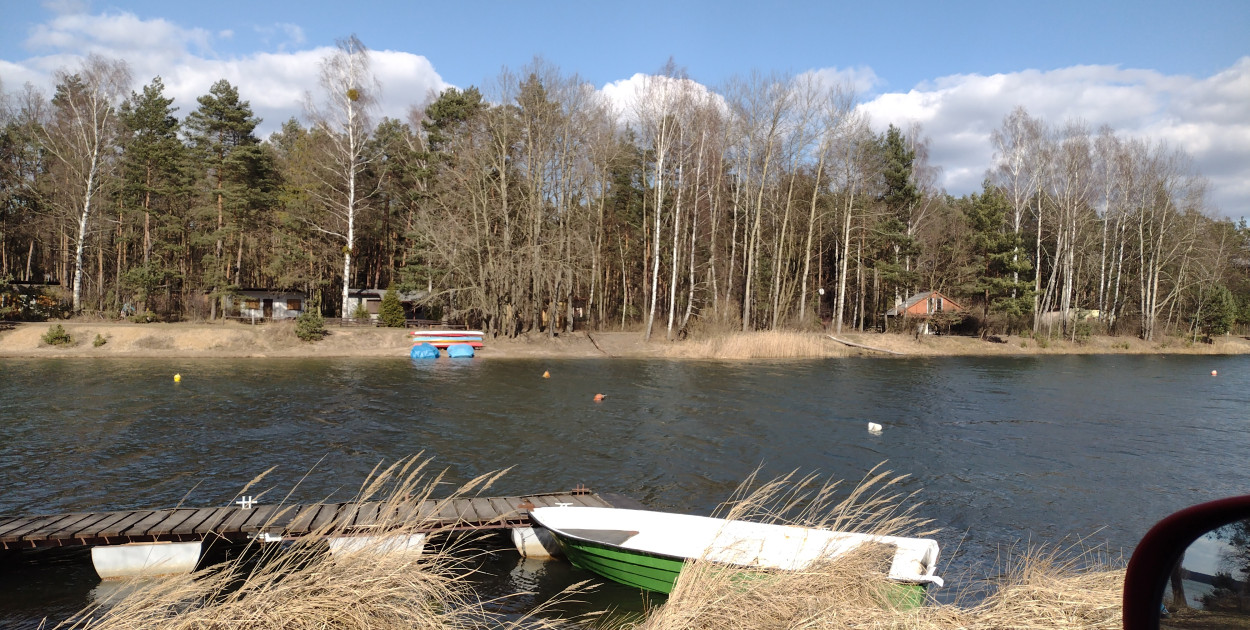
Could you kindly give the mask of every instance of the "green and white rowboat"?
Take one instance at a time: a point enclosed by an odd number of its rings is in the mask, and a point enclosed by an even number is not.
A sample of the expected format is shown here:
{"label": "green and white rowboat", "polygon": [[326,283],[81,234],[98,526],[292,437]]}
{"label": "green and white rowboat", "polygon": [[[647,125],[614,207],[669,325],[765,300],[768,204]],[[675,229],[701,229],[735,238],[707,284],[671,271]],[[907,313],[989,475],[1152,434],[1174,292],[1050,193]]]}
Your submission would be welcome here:
{"label": "green and white rowboat", "polygon": [[905,587],[899,603],[921,604],[927,585],[942,586],[943,580],[935,574],[939,550],[935,540],[838,532],[828,530],[640,510],[572,506],[535,508],[529,513],[536,524],[549,530],[573,565],[620,583],[651,591],[669,593],[686,560],[700,559],[739,567],[780,570],[802,570],[819,559],[834,557],[852,550],[865,543],[886,544],[896,548],[887,577]]}

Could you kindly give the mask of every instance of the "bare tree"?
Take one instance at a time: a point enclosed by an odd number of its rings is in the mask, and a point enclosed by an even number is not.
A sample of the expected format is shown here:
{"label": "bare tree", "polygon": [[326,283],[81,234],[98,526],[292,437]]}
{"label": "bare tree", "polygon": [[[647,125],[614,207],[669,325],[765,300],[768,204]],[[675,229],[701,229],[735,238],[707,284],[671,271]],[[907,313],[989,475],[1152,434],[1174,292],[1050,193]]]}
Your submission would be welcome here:
{"label": "bare tree", "polygon": [[316,230],[343,239],[342,317],[349,318],[348,299],[352,276],[352,258],[356,240],[356,222],[363,203],[374,192],[359,190],[361,172],[373,158],[368,141],[373,129],[371,115],[377,108],[380,86],[371,72],[369,51],[354,34],[337,42],[337,49],[322,61],[319,79],[324,99],[320,105],[313,102],[310,94],[306,99],[307,114],[314,128],[325,135],[323,160],[321,164],[322,181],[326,188],[323,201],[331,221],[313,221]]}
{"label": "bare tree", "polygon": [[660,74],[646,77],[640,87],[636,104],[639,123],[642,133],[642,142],[651,150],[654,157],[654,231],[652,235],[652,265],[650,287],[650,301],[644,338],[649,340],[652,334],[659,293],[660,241],[666,189],[665,184],[667,163],[677,135],[677,123],[675,115],[680,101],[680,92],[686,80],[680,75],[671,59]]}
{"label": "bare tree", "polygon": [[88,227],[94,200],[107,170],[111,166],[117,134],[116,105],[129,90],[131,79],[128,67],[124,61],[108,59],[92,53],[82,64],[78,71],[72,74],[63,69],[56,72],[57,86],[50,117],[42,126],[43,139],[48,150],[64,166],[78,201],[72,298],[73,311],[81,311],[83,259]]}

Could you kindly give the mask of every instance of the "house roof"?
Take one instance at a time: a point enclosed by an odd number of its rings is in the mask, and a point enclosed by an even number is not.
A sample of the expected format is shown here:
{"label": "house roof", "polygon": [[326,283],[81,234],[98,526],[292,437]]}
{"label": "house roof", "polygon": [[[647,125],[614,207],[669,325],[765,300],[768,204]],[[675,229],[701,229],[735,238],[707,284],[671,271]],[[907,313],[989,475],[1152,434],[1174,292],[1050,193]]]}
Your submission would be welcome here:
{"label": "house roof", "polygon": [[[349,298],[365,298],[382,299],[387,291],[386,289],[378,289],[349,289]],[[414,302],[427,298],[428,292],[423,290],[412,292],[398,292],[400,302]]]}
{"label": "house roof", "polygon": [[913,306],[932,297],[940,297],[953,306],[953,310],[962,310],[963,308],[960,304],[946,296],[936,291],[924,291],[915,294],[900,304],[885,312],[887,317],[901,315]]}

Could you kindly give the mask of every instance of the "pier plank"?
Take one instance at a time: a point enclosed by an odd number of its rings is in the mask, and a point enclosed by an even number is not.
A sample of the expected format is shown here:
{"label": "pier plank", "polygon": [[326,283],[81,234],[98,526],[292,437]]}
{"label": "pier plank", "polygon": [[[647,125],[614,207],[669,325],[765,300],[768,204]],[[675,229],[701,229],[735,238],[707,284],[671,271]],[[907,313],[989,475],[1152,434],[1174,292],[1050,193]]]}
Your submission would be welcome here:
{"label": "pier plank", "polygon": [[101,529],[96,532],[97,536],[104,537],[114,537],[121,536],[123,532],[150,514],[150,511],[145,510],[137,511],[131,513],[121,520],[117,521],[106,527]]}
{"label": "pier plank", "polygon": [[341,504],[324,504],[322,508],[316,516],[312,523],[311,531],[324,531],[330,524],[334,522],[341,507]]}
{"label": "pier plank", "polygon": [[381,504],[378,502],[369,502],[359,506],[353,527],[359,529],[374,529],[378,524],[378,515]]}
{"label": "pier plank", "polygon": [[435,516],[438,506],[438,502],[431,499],[426,499],[420,502],[416,517],[421,521],[427,522],[435,518]]}
{"label": "pier plank", "polygon": [[171,515],[171,511],[167,510],[155,510],[147,513],[147,515],[124,530],[120,534],[126,536],[141,536],[147,534],[148,530],[167,518]]}
{"label": "pier plank", "polygon": [[261,505],[254,507],[249,511],[253,512],[239,525],[239,531],[248,532],[253,532],[264,528],[277,513],[282,506],[274,504],[269,505]]}
{"label": "pier plank", "polygon": [[244,509],[241,507],[235,507],[227,508],[230,512],[217,528],[218,533],[224,534],[237,533],[241,531],[241,526],[249,518],[254,515],[256,510],[264,506],[260,506],[250,509]]}
{"label": "pier plank", "polygon": [[286,526],[287,534],[298,535],[308,532],[311,524],[318,511],[323,507],[323,504],[300,505],[298,512]]}
{"label": "pier plank", "polygon": [[73,534],[77,531],[89,528],[108,519],[113,517],[114,513],[108,512],[91,514],[89,518],[83,519],[73,523],[65,524],[59,529],[47,531],[46,536],[47,540],[56,540],[74,538]]}
{"label": "pier plank", "polygon": [[11,521],[4,526],[0,531],[0,538],[7,536],[9,532],[18,530],[35,522],[42,522],[48,518],[47,516],[32,516],[25,517]]}
{"label": "pier plank", "polygon": [[176,526],[172,527],[169,533],[175,535],[188,535],[207,532],[211,525],[207,527],[201,532],[198,529],[202,524],[222,508],[201,508],[195,510]]}
{"label": "pier plank", "polygon": [[231,506],[216,507],[201,523],[197,524],[194,531],[198,534],[225,533],[223,527],[225,522],[238,508]]}
{"label": "pier plank", "polygon": [[488,523],[499,520],[499,515],[488,499],[479,497],[471,499],[471,503],[479,522]]}
{"label": "pier plank", "polygon": [[437,520],[448,524],[458,522],[458,515],[456,511],[456,506],[453,500],[446,499],[439,501],[437,513]]}
{"label": "pier plank", "polygon": [[108,529],[115,523],[134,513],[130,511],[119,511],[117,512],[107,513],[107,518],[101,520],[90,524],[84,524],[81,528],[77,528],[69,538],[96,538],[100,536],[99,532]]}
{"label": "pier plank", "polygon": [[197,512],[198,510],[194,508],[173,508],[166,511],[168,514],[166,518],[152,526],[147,530],[147,535],[156,536],[167,536],[171,533],[173,529],[180,525],[186,520]]}
{"label": "pier plank", "polygon": [[340,532],[353,526],[360,504],[352,503],[342,505],[334,522],[333,529]]}
{"label": "pier plank", "polygon": [[92,513],[75,513],[63,515],[59,518],[44,524],[36,529],[27,532],[21,537],[29,540],[49,540],[51,534],[61,530],[92,519],[97,516]]}
{"label": "pier plank", "polygon": [[509,497],[505,498],[492,498],[488,499],[496,514],[496,518],[501,519],[515,518],[519,514],[519,510],[516,506],[522,501],[519,497]]}
{"label": "pier plank", "polygon": [[464,498],[458,498],[453,500],[456,508],[458,520],[468,523],[475,523],[490,520],[488,519],[481,519],[474,508],[470,499]]}
{"label": "pier plank", "polygon": [[[28,534],[39,530],[46,526],[53,525],[66,519],[66,515],[52,515],[32,518],[18,527],[10,528],[0,536],[0,542],[6,543],[19,541]],[[80,515],[69,515],[75,517]]]}
{"label": "pier plank", "polygon": [[262,526],[272,530],[280,529],[285,531],[290,524],[298,514],[303,506],[298,504],[279,505],[275,512]]}

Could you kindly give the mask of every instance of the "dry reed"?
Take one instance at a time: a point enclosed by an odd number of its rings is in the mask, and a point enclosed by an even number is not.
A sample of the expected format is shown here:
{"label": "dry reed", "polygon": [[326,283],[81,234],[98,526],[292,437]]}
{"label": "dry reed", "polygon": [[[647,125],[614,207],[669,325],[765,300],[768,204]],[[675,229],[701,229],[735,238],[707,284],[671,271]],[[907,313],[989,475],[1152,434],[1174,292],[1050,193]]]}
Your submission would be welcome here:
{"label": "dry reed", "polygon": [[842,356],[847,353],[840,347],[830,343],[819,334],[781,331],[761,331],[759,332],[726,334],[699,341],[689,341],[669,347],[666,354],[671,358],[718,359],[754,359],[815,358],[830,356]]}
{"label": "dry reed", "polygon": [[[371,474],[354,501],[358,508],[378,506],[378,517],[369,542],[343,552],[328,553],[324,538],[344,532],[335,522],[281,546],[254,544],[251,552],[225,564],[186,575],[136,581],[121,590],[117,600],[101,602],[57,627],[101,630],[164,628],[175,630],[226,629],[365,629],[422,628],[433,630],[472,628],[546,627],[554,624],[531,617],[505,622],[492,616],[464,579],[471,573],[462,538],[450,539],[437,549],[427,543],[422,554],[393,552],[409,535],[440,527],[432,520],[452,498],[436,500],[433,511],[419,508],[442,483],[443,475],[427,475],[426,464],[412,457]],[[491,473],[463,485],[455,496],[481,491],[499,476]]]}
{"label": "dry reed", "polygon": [[[1034,550],[1021,554],[984,599],[969,607],[934,603],[917,608],[899,607],[883,568],[889,564],[880,547],[865,548],[812,566],[803,571],[773,573],[763,580],[743,576],[749,571],[693,561],[681,573],[667,602],[637,626],[635,630],[822,628],[886,628],[914,630],[1088,628],[1118,628],[1120,623],[1120,590],[1124,574],[1095,553],[1064,560],[1069,554]],[[874,469],[843,501],[833,499],[838,483],[818,483],[815,478],[790,476],[747,490],[753,479],[741,486],[734,500],[723,507],[724,516],[881,535],[924,536],[932,532],[918,531],[928,523],[914,516],[914,509],[900,507],[910,496],[895,489],[902,478]]]}
{"label": "dry reed", "polygon": [[[362,506],[380,495],[378,539],[347,554],[329,555],[321,538],[338,532],[334,523],[278,549],[265,546],[253,560],[242,559],[190,575],[149,580],[57,627],[102,630],[169,628],[174,630],[302,628],[459,630],[473,628],[567,628],[562,620],[547,618],[551,601],[519,619],[502,620],[490,614],[469,585],[465,548],[451,545],[420,554],[386,553],[398,538],[434,526],[427,516],[439,513],[445,499],[430,513],[417,510],[442,481],[442,475],[427,475],[424,464],[411,458],[371,475],[356,498]],[[696,560],[683,570],[666,602],[629,627],[638,630],[821,628],[889,628],[901,630],[1119,628],[1122,571],[1098,554],[1031,550],[1011,556],[1006,572],[977,603],[899,607],[885,574],[889,553],[880,546],[864,546],[858,551],[793,572],[774,572],[764,579],[743,570]],[[841,483],[794,475],[760,483],[753,474],[718,511],[718,516],[881,535],[926,536],[927,521],[917,517],[899,477],[877,467],[840,499]],[[461,487],[457,497],[487,489],[498,475],[485,475]],[[586,585],[582,582],[566,592],[570,598]]]}

